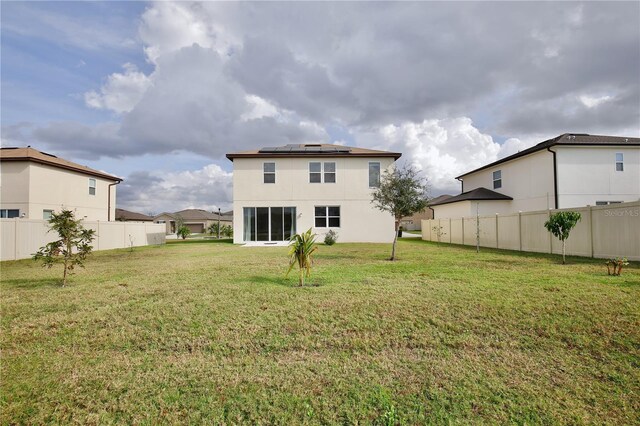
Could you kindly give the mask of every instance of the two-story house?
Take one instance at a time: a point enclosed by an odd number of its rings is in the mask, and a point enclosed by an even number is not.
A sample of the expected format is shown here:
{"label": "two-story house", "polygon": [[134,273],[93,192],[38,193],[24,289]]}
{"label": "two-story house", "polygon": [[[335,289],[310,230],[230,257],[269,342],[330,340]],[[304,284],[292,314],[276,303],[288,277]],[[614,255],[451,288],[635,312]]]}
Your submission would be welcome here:
{"label": "two-story house", "polygon": [[390,242],[394,233],[394,219],[390,214],[376,209],[371,203],[373,189],[379,186],[381,174],[392,167],[401,154],[397,153],[326,144],[303,144],[269,148],[226,154],[233,163],[233,204],[234,242],[261,245],[287,242],[291,236],[311,228],[320,236],[331,230],[337,231],[339,242]]}
{"label": "two-story house", "polygon": [[30,148],[16,148],[6,147],[0,149],[0,218],[18,217],[32,219],[49,219],[52,212],[59,212],[63,208],[75,211],[76,217],[88,220],[115,221],[116,185],[121,182],[121,178]]}
{"label": "two-story house", "polygon": [[550,209],[580,207],[584,206],[636,201],[640,200],[640,138],[590,135],[586,134],[564,134],[522,151],[456,177],[462,184],[462,194],[429,204],[437,218],[474,216],[478,210],[480,215],[503,214]]}

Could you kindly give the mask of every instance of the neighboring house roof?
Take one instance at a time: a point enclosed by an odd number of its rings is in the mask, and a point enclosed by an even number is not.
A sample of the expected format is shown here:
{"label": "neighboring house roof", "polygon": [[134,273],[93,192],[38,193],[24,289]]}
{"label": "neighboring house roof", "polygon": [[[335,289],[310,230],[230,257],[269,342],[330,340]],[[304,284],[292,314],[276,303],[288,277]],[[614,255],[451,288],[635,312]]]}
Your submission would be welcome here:
{"label": "neighboring house roof", "polygon": [[449,197],[439,201],[435,202],[431,202],[427,205],[434,206],[458,202],[460,201],[483,200],[513,200],[513,198],[508,196],[488,189],[483,187],[479,187],[470,191],[462,193],[456,196]]}
{"label": "neighboring house roof", "polygon": [[115,215],[116,221],[153,221],[153,217],[147,215],[118,208],[117,207]]}
{"label": "neighboring house roof", "polygon": [[569,134],[567,133],[542,142],[532,147],[489,164],[473,170],[456,177],[458,179],[468,175],[497,165],[539,151],[555,146],[640,146],[640,138],[611,136],[594,135],[584,134]]}
{"label": "neighboring house roof", "polygon": [[[186,209],[177,212],[171,213],[165,212],[155,216],[153,219],[155,219],[161,216],[167,216],[171,217],[175,219],[179,216],[182,220],[187,221],[211,221],[218,220],[218,214],[201,209]],[[232,211],[228,214],[224,213],[220,215],[220,220],[232,221]]]}
{"label": "neighboring house roof", "polygon": [[290,144],[285,146],[275,147],[266,147],[256,150],[243,151],[234,153],[229,153],[225,156],[231,161],[235,158],[263,158],[316,157],[320,156],[335,157],[392,157],[396,160],[401,157],[401,153],[376,150],[338,145],[330,144]]}
{"label": "neighboring house roof", "polygon": [[121,182],[123,179],[98,170],[93,169],[70,161],[59,158],[54,155],[42,152],[30,147],[23,148],[15,147],[4,147],[0,149],[0,161],[29,161],[73,171],[110,180],[116,182]]}
{"label": "neighboring house roof", "polygon": [[443,194],[430,200],[428,204],[428,205],[437,204],[443,201],[452,197],[452,196],[447,194]]}

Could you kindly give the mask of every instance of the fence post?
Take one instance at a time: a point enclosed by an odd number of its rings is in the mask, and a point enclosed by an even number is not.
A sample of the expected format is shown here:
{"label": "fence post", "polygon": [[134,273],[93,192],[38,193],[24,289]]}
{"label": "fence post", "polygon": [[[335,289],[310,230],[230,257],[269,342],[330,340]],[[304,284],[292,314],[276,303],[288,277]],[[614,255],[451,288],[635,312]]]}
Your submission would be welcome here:
{"label": "fence post", "polygon": [[13,260],[17,260],[18,258],[18,240],[19,242],[18,233],[18,218],[14,218],[14,255]]}
{"label": "fence post", "polygon": [[452,221],[450,216],[449,221],[449,242],[451,245],[452,241],[452,229],[451,225]]}
{"label": "fence post", "polygon": [[590,239],[591,257],[594,258],[594,249],[593,228],[594,226],[593,221],[592,206],[588,206],[589,210],[589,225]]}
{"label": "fence post", "polygon": [[[553,254],[553,246],[552,248],[553,242],[553,237],[551,232],[548,232],[549,236],[549,249],[550,249],[549,253],[552,254]],[[550,220],[551,214],[551,210],[549,209],[547,210],[548,214],[548,220]]]}
{"label": "fence post", "polygon": [[522,234],[521,217],[522,213],[520,210],[518,213],[518,221],[519,239],[519,251],[522,251]]}
{"label": "fence post", "polygon": [[496,218],[496,222],[495,226],[496,230],[495,237],[496,235],[496,248],[499,248],[499,233],[498,228],[499,224],[498,217],[498,213],[496,213],[495,218]]}
{"label": "fence post", "polygon": [[465,228],[464,223],[464,217],[461,218],[462,234],[462,245],[465,245],[465,231],[464,233]]}

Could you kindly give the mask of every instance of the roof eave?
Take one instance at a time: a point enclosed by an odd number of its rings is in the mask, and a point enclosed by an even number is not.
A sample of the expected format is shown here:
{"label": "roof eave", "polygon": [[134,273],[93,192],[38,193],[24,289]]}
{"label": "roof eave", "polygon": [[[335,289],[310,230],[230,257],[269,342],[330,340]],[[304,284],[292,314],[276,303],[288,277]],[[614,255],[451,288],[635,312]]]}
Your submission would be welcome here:
{"label": "roof eave", "polygon": [[101,172],[89,170],[85,170],[74,167],[61,164],[57,163],[50,162],[36,158],[30,157],[0,157],[0,161],[25,161],[34,162],[40,164],[72,171],[92,176],[99,177],[116,182],[122,182],[124,178],[121,178]]}
{"label": "roof eave", "polygon": [[304,153],[297,154],[289,153],[291,154],[273,153],[248,153],[250,154],[234,153],[226,154],[227,158],[232,161],[236,158],[303,158],[326,157],[367,157],[371,158],[384,157],[391,157],[397,160],[403,155],[400,153],[391,152],[369,153],[346,153],[342,154],[338,153],[325,153],[316,152],[304,154]]}

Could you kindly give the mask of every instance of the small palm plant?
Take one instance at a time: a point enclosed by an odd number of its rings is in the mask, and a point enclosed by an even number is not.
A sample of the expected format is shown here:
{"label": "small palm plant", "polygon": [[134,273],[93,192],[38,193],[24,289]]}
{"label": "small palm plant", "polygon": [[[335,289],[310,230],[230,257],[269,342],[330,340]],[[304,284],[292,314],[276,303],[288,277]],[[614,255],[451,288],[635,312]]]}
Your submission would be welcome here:
{"label": "small palm plant", "polygon": [[312,234],[311,228],[304,233],[294,235],[291,239],[289,255],[290,257],[290,264],[286,275],[287,277],[296,264],[299,266],[299,286],[303,286],[305,277],[309,278],[311,273],[312,261],[312,255],[317,248],[315,245],[315,240],[316,234]]}

